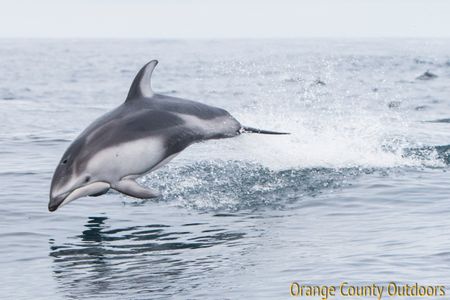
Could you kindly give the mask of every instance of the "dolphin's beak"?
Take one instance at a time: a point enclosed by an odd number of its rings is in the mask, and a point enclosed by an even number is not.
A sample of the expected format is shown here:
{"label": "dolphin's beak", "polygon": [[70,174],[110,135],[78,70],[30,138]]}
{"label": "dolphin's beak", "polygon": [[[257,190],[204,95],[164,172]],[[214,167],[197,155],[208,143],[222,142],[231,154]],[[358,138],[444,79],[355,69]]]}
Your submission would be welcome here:
{"label": "dolphin's beak", "polygon": [[48,204],[48,210],[51,212],[55,211],[64,201],[66,198],[70,193],[71,192],[67,192],[56,196],[54,197],[50,196],[50,200]]}
{"label": "dolphin's beak", "polygon": [[105,182],[94,182],[89,184],[88,184],[65,193],[58,195],[54,197],[50,196],[50,200],[48,206],[49,211],[52,212],[64,205],[76,199],[87,196],[94,195],[102,194],[107,192],[110,188],[110,184]]}

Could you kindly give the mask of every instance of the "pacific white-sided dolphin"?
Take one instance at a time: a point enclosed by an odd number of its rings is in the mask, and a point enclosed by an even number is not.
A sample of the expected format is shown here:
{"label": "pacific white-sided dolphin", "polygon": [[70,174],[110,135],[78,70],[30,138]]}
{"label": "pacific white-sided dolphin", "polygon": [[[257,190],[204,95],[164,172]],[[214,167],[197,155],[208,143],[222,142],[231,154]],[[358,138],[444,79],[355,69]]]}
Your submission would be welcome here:
{"label": "pacific white-sided dolphin", "polygon": [[157,94],[152,91],[150,83],[152,73],[158,62],[154,60],[146,64],[137,74],[131,86],[125,102],[118,107],[102,116],[85,129],[73,142],[66,151],[57,166],[52,179],[48,209],[54,211],[61,206],[84,196],[98,196],[104,194],[111,188],[127,195],[138,198],[151,198],[159,196],[158,192],[137,184],[135,179],[166,164],[185,148],[194,143],[207,140],[233,137],[246,132],[269,134],[287,134],[285,133],[261,130],[243,126],[225,110],[189,100]]}

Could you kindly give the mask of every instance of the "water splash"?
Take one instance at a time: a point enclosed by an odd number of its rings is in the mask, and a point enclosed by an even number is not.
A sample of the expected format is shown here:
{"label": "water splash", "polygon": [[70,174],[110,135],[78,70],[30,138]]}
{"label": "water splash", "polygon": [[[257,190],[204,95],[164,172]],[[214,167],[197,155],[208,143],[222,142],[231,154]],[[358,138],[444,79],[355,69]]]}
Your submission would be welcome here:
{"label": "water splash", "polygon": [[202,161],[186,166],[169,166],[143,178],[142,184],[154,187],[161,191],[163,195],[161,201],[166,201],[175,205],[200,210],[217,210],[236,211],[249,209],[251,210],[269,207],[274,209],[281,208],[305,198],[311,198],[325,192],[333,192],[351,184],[353,178],[361,174],[368,174],[376,171],[375,169],[349,168],[344,169],[314,168],[283,170],[273,170],[259,164],[239,161]]}

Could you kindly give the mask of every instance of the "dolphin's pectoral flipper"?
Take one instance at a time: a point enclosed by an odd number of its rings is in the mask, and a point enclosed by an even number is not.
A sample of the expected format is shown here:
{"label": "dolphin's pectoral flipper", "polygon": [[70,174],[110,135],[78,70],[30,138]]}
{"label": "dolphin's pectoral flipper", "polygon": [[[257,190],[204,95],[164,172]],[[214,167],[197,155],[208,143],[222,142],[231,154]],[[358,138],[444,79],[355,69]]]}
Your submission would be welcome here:
{"label": "dolphin's pectoral flipper", "polygon": [[112,186],[112,188],[120,192],[129,196],[130,196],[143,199],[149,198],[153,198],[157,197],[161,194],[160,193],[149,188],[140,186],[138,183],[133,180],[129,179],[123,179]]}
{"label": "dolphin's pectoral flipper", "polygon": [[110,187],[108,185],[108,187],[96,193],[89,195],[91,197],[97,197],[105,194],[109,191]]}

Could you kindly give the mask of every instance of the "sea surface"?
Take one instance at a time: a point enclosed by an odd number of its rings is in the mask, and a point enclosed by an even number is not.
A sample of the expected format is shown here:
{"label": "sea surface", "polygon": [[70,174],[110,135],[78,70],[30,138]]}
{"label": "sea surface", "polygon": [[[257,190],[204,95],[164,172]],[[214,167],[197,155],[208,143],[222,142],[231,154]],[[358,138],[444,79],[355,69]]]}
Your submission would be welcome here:
{"label": "sea surface", "polygon": [[[402,284],[450,285],[450,145],[450,40],[416,40],[394,39],[366,40],[191,40],[0,40],[0,295],[2,299],[290,299],[289,284],[339,285],[343,280],[355,285],[386,284],[392,281]],[[290,136],[272,136],[253,134],[193,145],[163,168],[142,178],[140,182],[161,192],[161,198],[143,201],[112,192],[100,197],[79,199],[50,214],[47,209],[50,183],[54,168],[70,143],[90,122],[123,102],[133,79],[140,67],[151,59],[160,60],[151,83],[157,93],[186,98],[225,108],[243,124],[264,129],[292,132]]]}

